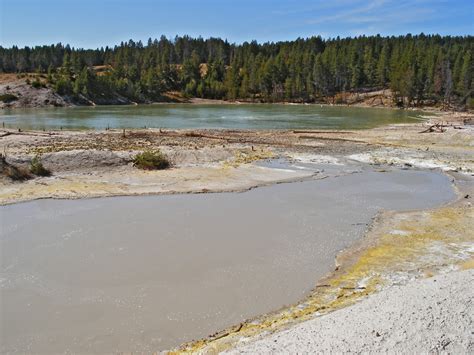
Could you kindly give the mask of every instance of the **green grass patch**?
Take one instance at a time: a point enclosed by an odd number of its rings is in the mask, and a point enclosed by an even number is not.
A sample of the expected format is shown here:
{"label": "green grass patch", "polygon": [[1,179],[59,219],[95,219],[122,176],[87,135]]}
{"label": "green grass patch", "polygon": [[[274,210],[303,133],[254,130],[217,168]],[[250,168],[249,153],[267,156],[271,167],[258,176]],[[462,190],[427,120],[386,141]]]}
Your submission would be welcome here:
{"label": "green grass patch", "polygon": [[158,150],[154,151],[145,151],[136,155],[133,160],[133,164],[138,168],[146,170],[160,170],[170,168],[171,164],[167,157],[163,153]]}

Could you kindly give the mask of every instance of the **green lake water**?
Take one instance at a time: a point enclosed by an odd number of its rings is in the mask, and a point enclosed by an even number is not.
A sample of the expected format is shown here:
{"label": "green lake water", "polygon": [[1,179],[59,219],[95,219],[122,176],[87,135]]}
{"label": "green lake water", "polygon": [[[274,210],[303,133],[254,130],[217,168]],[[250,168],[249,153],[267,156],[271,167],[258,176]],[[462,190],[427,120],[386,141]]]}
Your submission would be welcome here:
{"label": "green lake water", "polygon": [[0,110],[0,121],[5,127],[14,128],[46,130],[63,129],[93,129],[118,128],[216,128],[239,129],[364,129],[392,123],[406,123],[422,119],[423,112],[419,111],[396,110],[379,108],[364,108],[311,105],[255,104],[192,105],[188,104],[158,104],[154,105],[82,107],[61,108]]}

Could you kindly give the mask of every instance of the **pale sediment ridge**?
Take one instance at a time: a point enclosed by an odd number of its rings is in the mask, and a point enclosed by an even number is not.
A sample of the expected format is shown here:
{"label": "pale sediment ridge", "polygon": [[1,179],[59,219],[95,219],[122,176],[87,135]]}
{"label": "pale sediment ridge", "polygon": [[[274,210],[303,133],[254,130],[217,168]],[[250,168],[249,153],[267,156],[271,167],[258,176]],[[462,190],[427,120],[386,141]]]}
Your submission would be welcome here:
{"label": "pale sediment ridge", "polygon": [[463,271],[453,272],[425,279],[413,281],[403,286],[394,286],[371,296],[354,305],[317,318],[309,320],[284,331],[279,332],[250,343],[243,341],[227,353],[233,354],[294,353],[418,353],[447,353],[468,354],[474,352],[474,337],[472,333],[474,309],[473,294],[474,269]]}

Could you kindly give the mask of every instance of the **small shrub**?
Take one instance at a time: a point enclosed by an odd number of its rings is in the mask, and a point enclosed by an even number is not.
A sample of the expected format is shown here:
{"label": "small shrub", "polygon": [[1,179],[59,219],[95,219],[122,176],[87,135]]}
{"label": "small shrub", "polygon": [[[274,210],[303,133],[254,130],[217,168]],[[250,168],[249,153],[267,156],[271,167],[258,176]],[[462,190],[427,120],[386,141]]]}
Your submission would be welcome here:
{"label": "small shrub", "polygon": [[40,88],[44,87],[44,85],[41,81],[36,79],[37,80],[34,80],[31,84],[32,87],[36,89],[40,89]]}
{"label": "small shrub", "polygon": [[158,170],[165,169],[169,168],[171,164],[165,155],[158,150],[156,151],[146,151],[138,154],[134,157],[133,161],[133,165],[141,169],[148,170]]}
{"label": "small shrub", "polygon": [[5,94],[0,94],[0,101],[5,102],[3,103],[8,103],[13,101],[18,100],[18,97],[12,94],[7,93]]}
{"label": "small shrub", "polygon": [[42,158],[38,155],[34,157],[30,163],[30,172],[35,175],[38,176],[49,176],[52,174],[51,173],[48,169],[44,167],[42,163],[41,159]]}
{"label": "small shrub", "polygon": [[466,105],[468,109],[473,110],[474,110],[474,98],[468,98],[466,102]]}
{"label": "small shrub", "polygon": [[55,83],[54,88],[57,93],[61,95],[68,95],[72,93],[73,91],[72,85],[70,80],[65,79],[61,78]]}

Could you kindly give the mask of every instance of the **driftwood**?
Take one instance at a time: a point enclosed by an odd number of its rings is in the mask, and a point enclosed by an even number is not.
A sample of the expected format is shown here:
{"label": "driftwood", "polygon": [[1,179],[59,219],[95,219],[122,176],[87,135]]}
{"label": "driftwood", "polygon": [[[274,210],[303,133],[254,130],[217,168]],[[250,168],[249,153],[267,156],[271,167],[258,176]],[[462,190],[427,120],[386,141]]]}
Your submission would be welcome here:
{"label": "driftwood", "polygon": [[[180,137],[208,139],[219,140],[224,141],[229,144],[235,143],[242,144],[249,144],[253,145],[270,144],[264,140],[266,139],[252,139],[252,137],[247,138],[242,136],[240,137],[229,137],[203,133],[196,131],[178,132],[180,131],[166,130],[160,129],[160,134],[162,135]],[[327,141],[344,141],[362,144],[369,144],[365,142],[357,139],[344,138],[330,137],[318,135],[303,134],[298,136],[299,140],[309,139]],[[294,145],[294,142],[286,142],[272,141],[271,144],[275,146],[281,146],[285,147]],[[313,131],[307,130],[308,133],[324,134],[327,133],[342,133],[337,131]],[[341,132],[344,134],[350,134],[354,132]],[[292,132],[295,133],[300,131],[298,129]],[[227,131],[227,133],[231,133],[232,131]],[[301,130],[302,132],[306,130]],[[233,131],[237,132],[241,131]]]}
{"label": "driftwood", "polygon": [[466,128],[458,125],[450,124],[436,123],[436,124],[429,126],[427,129],[420,132],[418,133],[430,133],[432,132],[441,133],[445,132],[447,127],[453,127],[451,128],[461,130]]}
{"label": "driftwood", "polygon": [[354,132],[343,131],[327,130],[323,131],[319,130],[293,130],[292,132],[296,134],[351,134]]}
{"label": "driftwood", "polygon": [[184,135],[187,137],[206,138],[213,139],[226,139],[218,136],[210,135],[199,133],[193,131],[191,132],[186,132]]}
{"label": "driftwood", "polygon": [[446,131],[445,127],[449,127],[447,125],[443,125],[443,124],[438,123],[430,126],[425,130],[418,132],[421,133],[431,133],[433,132],[442,133]]}
{"label": "driftwood", "polygon": [[359,286],[357,287],[341,287],[341,289],[346,290],[364,290],[367,288],[363,286]]}
{"label": "driftwood", "polygon": [[29,132],[27,131],[25,132],[21,130],[15,131],[12,130],[8,131],[4,131],[0,133],[0,138],[3,137],[11,135],[22,135],[27,136],[46,137],[56,135],[57,135],[60,133],[50,132],[41,133],[37,132]]}
{"label": "driftwood", "polygon": [[229,330],[230,331],[225,331],[219,334],[220,333],[216,333],[210,336],[211,339],[213,340],[217,340],[228,336],[232,333],[238,333],[243,327],[244,323],[240,323],[238,326],[234,326],[233,329]]}
{"label": "driftwood", "polygon": [[297,139],[312,139],[316,140],[335,141],[341,141],[358,143],[365,144],[369,144],[365,142],[360,140],[355,139],[341,138],[331,137],[315,136],[301,135],[297,137],[299,138]]}

